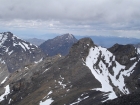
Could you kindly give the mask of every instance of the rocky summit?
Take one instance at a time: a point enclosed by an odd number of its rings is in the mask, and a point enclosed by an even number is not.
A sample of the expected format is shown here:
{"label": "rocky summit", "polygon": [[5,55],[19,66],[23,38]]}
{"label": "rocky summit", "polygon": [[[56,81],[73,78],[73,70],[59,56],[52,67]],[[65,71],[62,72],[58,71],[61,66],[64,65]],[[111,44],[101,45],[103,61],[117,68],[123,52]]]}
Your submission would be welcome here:
{"label": "rocky summit", "polygon": [[69,50],[73,44],[77,42],[77,39],[71,34],[68,33],[60,36],[55,37],[54,39],[50,39],[46,41],[39,46],[44,52],[50,56],[53,56],[59,54],[64,55],[64,56],[68,54]]}
{"label": "rocky summit", "polygon": [[[140,80],[139,82],[140,74],[140,60],[139,56],[140,54],[140,49],[136,48],[131,45],[114,45],[112,48],[108,49],[98,46],[89,38],[83,38],[76,43],[72,45],[69,52],[65,57],[59,54],[51,57],[47,57],[41,61],[34,64],[27,65],[21,70],[17,72],[12,73],[2,81],[0,88],[0,104],[3,105],[62,105],[97,105],[105,103],[111,100],[116,99],[125,95],[140,91]],[[120,59],[127,55],[127,59]],[[123,54],[124,51],[126,54]],[[120,57],[119,59],[118,54]]]}

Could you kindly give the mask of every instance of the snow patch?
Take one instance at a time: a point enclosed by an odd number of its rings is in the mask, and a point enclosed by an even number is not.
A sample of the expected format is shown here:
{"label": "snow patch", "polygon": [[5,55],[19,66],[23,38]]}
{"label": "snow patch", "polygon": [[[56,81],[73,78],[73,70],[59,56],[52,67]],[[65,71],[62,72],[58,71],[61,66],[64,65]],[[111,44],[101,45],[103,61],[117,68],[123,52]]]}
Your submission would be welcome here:
{"label": "snow patch", "polygon": [[49,95],[53,93],[51,90],[43,99],[45,99],[47,96],[48,99],[44,101],[40,101],[40,105],[49,105],[53,102],[52,98],[49,98]]}
{"label": "snow patch", "polygon": [[47,95],[53,94],[52,93],[52,91],[50,91]]}
{"label": "snow patch", "polygon": [[1,61],[2,64],[6,64],[5,63],[4,59],[3,61]]}
{"label": "snow patch", "polygon": [[6,82],[4,81],[6,81],[8,77],[4,77],[6,78],[0,83],[2,84]]}
{"label": "snow patch", "polygon": [[25,73],[23,76],[23,77],[27,75],[29,73]]}
{"label": "snow patch", "polygon": [[23,44],[26,48],[26,49],[30,50],[30,46],[29,48],[28,44],[24,43]]}
{"label": "snow patch", "polygon": [[140,54],[140,48],[137,48],[137,54]]}
{"label": "snow patch", "polygon": [[66,84],[64,84],[60,81],[57,82],[63,87],[63,90],[66,86]]}
{"label": "snow patch", "polygon": [[60,53],[59,56],[60,57],[62,57]]}
{"label": "snow patch", "polygon": [[65,78],[60,75],[60,77],[62,81],[58,81],[59,85],[61,85],[63,88],[63,90],[66,86],[67,85],[62,83],[64,79]]}
{"label": "snow patch", "polygon": [[137,58],[135,57],[131,58],[129,59],[131,60],[135,60]]}
{"label": "snow patch", "polygon": [[8,38],[7,35],[0,34],[0,47],[2,47],[4,43],[7,39]]}
{"label": "snow patch", "polygon": [[49,105],[54,101],[50,98],[44,101],[45,102],[40,101],[40,105]]}
{"label": "snow patch", "polygon": [[11,97],[8,103],[9,104],[10,104],[12,100]]}
{"label": "snow patch", "polygon": [[73,38],[73,35],[69,33],[67,34],[69,34],[68,38],[71,39]]}
{"label": "snow patch", "polygon": [[9,47],[8,47],[5,52],[8,52],[9,51]]}
{"label": "snow patch", "polygon": [[43,62],[43,58],[42,58],[38,61],[33,62],[36,63],[36,64],[41,62],[42,60]]}
{"label": "snow patch", "polygon": [[24,68],[27,70],[30,68],[26,67]]}
{"label": "snow patch", "polygon": [[5,90],[5,93],[4,94],[0,96],[0,102],[4,100],[4,97],[8,95],[10,92],[10,88],[8,84],[5,88],[4,86]]}
{"label": "snow patch", "polygon": [[13,50],[9,52],[8,55],[11,55],[13,52]]}
{"label": "snow patch", "polygon": [[19,42],[19,44],[26,52],[26,47],[22,44],[24,43]]}
{"label": "snow patch", "polygon": [[83,98],[78,98],[76,102],[71,103],[70,105],[75,105],[76,103],[76,105],[80,102],[90,97],[88,96],[87,96]]}
{"label": "snow patch", "polygon": [[49,70],[49,68],[47,68],[42,74]]}

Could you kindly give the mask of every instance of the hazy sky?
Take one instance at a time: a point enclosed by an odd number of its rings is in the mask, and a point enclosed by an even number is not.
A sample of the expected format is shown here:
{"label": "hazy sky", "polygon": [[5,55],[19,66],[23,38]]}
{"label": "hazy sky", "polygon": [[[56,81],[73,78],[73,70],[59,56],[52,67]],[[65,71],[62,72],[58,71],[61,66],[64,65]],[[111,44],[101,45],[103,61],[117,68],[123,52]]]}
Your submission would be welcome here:
{"label": "hazy sky", "polygon": [[32,35],[36,35],[38,37],[45,34],[51,35],[53,33],[58,34],[71,33],[75,35],[92,35],[115,36],[120,36],[131,37],[140,38],[140,0],[0,0],[0,32],[6,31],[10,31],[14,33],[14,34],[23,35],[22,37],[35,37]]}

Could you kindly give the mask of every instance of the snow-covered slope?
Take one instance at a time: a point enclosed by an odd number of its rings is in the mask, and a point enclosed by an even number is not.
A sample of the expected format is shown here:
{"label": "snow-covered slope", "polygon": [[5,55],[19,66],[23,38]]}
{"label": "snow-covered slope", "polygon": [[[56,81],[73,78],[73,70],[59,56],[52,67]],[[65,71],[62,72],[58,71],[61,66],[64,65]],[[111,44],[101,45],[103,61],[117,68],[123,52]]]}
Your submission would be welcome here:
{"label": "snow-covered slope", "polygon": [[32,44],[27,42],[23,40],[22,40],[11,33],[9,32],[3,32],[5,33],[1,33],[0,36],[0,48],[2,49],[1,56],[3,52],[4,53],[8,53],[6,54],[11,55],[14,51],[14,49],[11,49],[15,47],[15,48],[19,47],[23,48],[21,49],[26,52],[27,51],[31,53],[33,51],[38,47],[34,45],[32,45]]}
{"label": "snow-covered slope", "polygon": [[[93,88],[93,90],[97,90],[104,92],[109,92],[107,101],[108,100],[113,99],[118,97],[117,95],[118,93],[120,97],[121,94],[128,94],[130,93],[128,88],[126,87],[125,82],[125,77],[129,77],[134,71],[136,66],[139,61],[139,58],[137,61],[133,62],[133,64],[127,70],[125,65],[121,65],[120,63],[115,60],[115,56],[109,51],[105,48],[94,46],[96,47],[91,47],[89,51],[89,55],[87,57],[85,62],[86,66],[88,66],[91,71],[93,75],[101,84],[101,88]],[[132,60],[133,60],[133,58],[129,58]],[[108,69],[111,68],[111,71]]]}

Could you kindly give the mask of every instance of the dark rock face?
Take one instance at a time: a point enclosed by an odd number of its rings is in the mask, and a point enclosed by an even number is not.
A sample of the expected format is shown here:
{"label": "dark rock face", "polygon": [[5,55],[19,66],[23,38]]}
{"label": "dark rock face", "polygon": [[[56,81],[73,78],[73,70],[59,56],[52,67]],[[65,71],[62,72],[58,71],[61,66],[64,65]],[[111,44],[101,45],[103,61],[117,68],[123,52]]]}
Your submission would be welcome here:
{"label": "dark rock face", "polygon": [[77,43],[73,44],[73,46],[71,48],[68,56],[73,56],[75,58],[79,57],[80,58],[84,58],[84,60],[87,56],[89,52],[89,48],[92,46],[96,46],[90,38],[84,38],[80,39]]}
{"label": "dark rock face", "polygon": [[63,55],[67,55],[71,46],[78,41],[77,40],[72,34],[63,34],[65,35],[55,37],[54,39],[50,39],[46,41],[39,46],[44,52],[50,56],[53,56],[59,54]]}
{"label": "dark rock face", "polygon": [[17,70],[22,67],[30,63],[32,63],[39,60],[44,57],[45,57],[45,55],[38,47],[18,38],[10,32],[5,32],[0,34],[0,55],[1,61],[2,61],[6,64],[9,71],[10,72],[15,72],[13,71]]}
{"label": "dark rock face", "polygon": [[109,50],[109,51],[113,53],[116,57],[116,59],[119,63],[123,65],[129,63],[130,59],[131,58],[136,56],[136,50],[134,46],[132,45],[122,45],[116,44],[107,50]]}

